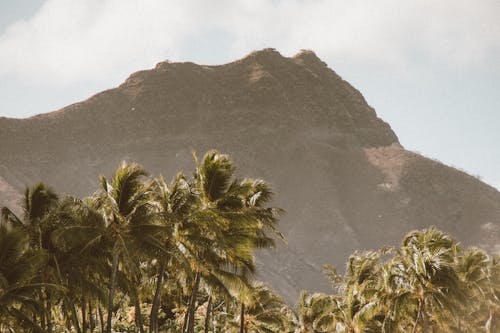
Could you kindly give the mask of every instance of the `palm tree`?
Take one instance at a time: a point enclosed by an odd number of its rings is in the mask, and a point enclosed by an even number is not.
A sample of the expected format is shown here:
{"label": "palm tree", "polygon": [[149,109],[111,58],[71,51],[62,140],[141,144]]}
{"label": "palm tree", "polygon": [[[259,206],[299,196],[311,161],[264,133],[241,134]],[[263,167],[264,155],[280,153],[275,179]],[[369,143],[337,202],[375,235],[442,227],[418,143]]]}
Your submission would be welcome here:
{"label": "palm tree", "polygon": [[404,239],[399,255],[400,262],[394,266],[400,279],[399,284],[408,291],[407,304],[414,312],[412,332],[417,332],[417,327],[423,332],[432,332],[435,321],[447,311],[458,311],[457,305],[464,301],[464,296],[461,291],[459,278],[454,266],[454,259],[458,250],[458,245],[450,236],[433,228],[410,232]]}
{"label": "palm tree", "polygon": [[380,318],[382,322],[381,325],[382,332],[406,332],[411,329],[408,318],[412,318],[413,314],[412,303],[412,294],[407,285],[400,283],[404,280],[400,273],[402,271],[400,258],[393,258],[380,265],[377,271],[377,283],[374,297],[377,301],[380,313],[384,314],[383,318]]}
{"label": "palm tree", "polygon": [[[121,262],[130,272],[135,271],[138,275],[139,264],[136,260],[137,256],[132,255],[131,249],[137,251],[145,249],[164,251],[161,241],[154,236],[161,228],[155,223],[155,215],[150,204],[152,184],[144,182],[144,178],[149,174],[142,167],[137,164],[122,163],[116,171],[109,184],[105,176],[101,176],[101,191],[98,195],[98,209],[102,213],[107,225],[107,234],[112,243],[111,254],[111,269],[109,281],[107,332],[111,332],[113,302],[117,272]],[[135,315],[141,316],[140,307]],[[139,303],[135,299],[136,307]],[[139,327],[142,333],[143,328]]]}
{"label": "palm tree", "polygon": [[[267,207],[273,195],[269,185],[264,180],[244,179],[234,181],[229,188],[229,195],[222,207],[226,205],[233,208],[238,208],[234,214],[242,214],[244,219],[235,219],[228,231],[228,239],[232,241],[236,244],[242,244],[247,247],[237,253],[243,253],[249,249],[252,251],[257,248],[267,248],[274,247],[275,243],[274,238],[268,235],[266,231],[270,231],[284,240],[282,235],[276,228],[277,220],[278,216],[282,213],[281,209]],[[244,333],[248,325],[245,319],[245,311],[246,303],[253,304],[254,296],[263,296],[266,291],[260,286],[253,288],[244,288],[250,291],[249,297],[241,296],[240,327],[240,333]],[[234,242],[234,240],[239,238],[239,242]]]}
{"label": "palm tree", "polygon": [[374,251],[356,252],[350,256],[346,266],[346,272],[343,278],[337,275],[335,271],[329,269],[328,275],[341,297],[335,297],[330,307],[331,311],[330,317],[325,317],[323,323],[332,323],[330,328],[342,332],[356,333],[369,332],[379,332],[382,325],[382,321],[384,317],[381,304],[376,297],[379,284],[380,266],[380,257],[382,253],[385,253],[385,249],[378,251]]}
{"label": "palm tree", "polygon": [[490,273],[489,269],[490,259],[487,253],[482,250],[473,248],[466,250],[463,254],[456,258],[456,270],[460,280],[463,292],[469,301],[462,304],[461,311],[457,312],[455,316],[451,316],[454,324],[453,330],[462,331],[466,330],[473,331],[479,331],[481,326],[487,321],[489,315],[488,310],[484,307],[490,297]]}
{"label": "palm tree", "polygon": [[49,214],[58,204],[58,196],[52,188],[42,183],[38,183],[32,187],[27,187],[25,190],[22,203],[23,217],[19,218],[13,211],[6,207],[3,207],[1,213],[3,221],[18,227],[24,229],[30,238],[31,246],[34,248],[42,249],[44,221]]}
{"label": "palm tree", "polygon": [[197,208],[186,222],[182,225],[179,233],[182,237],[182,245],[188,252],[191,258],[193,272],[195,276],[187,310],[184,328],[186,332],[190,333],[194,332],[194,325],[195,303],[203,272],[207,274],[212,270],[228,263],[231,258],[225,258],[224,254],[235,255],[222,252],[224,244],[227,240],[223,236],[224,229],[228,229],[231,222],[228,208],[228,194],[235,169],[233,164],[229,157],[210,150],[204,157],[201,164],[196,161],[195,179],[193,183],[193,189],[196,194]]}
{"label": "palm tree", "polygon": [[[67,197],[61,204],[51,217],[58,223],[58,227],[51,234],[51,244],[53,244],[52,257],[59,281],[68,288],[68,293],[64,295],[62,306],[68,322],[73,322],[77,332],[85,331],[87,327],[85,312],[86,303],[88,303],[90,313],[92,303],[106,304],[105,290],[100,286],[104,285],[109,267],[107,259],[110,255],[111,241],[108,236],[107,224],[102,215],[96,208],[97,203],[95,198],[90,197],[83,200],[75,198]],[[77,304],[81,304],[82,316],[81,328],[77,314]]]}
{"label": "palm tree", "polygon": [[30,319],[26,312],[32,313],[36,313],[41,306],[39,299],[35,295],[41,286],[50,287],[49,285],[36,282],[39,272],[47,261],[47,256],[42,252],[30,249],[28,236],[19,228],[13,228],[1,223],[0,228],[0,327],[13,325],[18,326],[38,332],[44,332],[43,328],[38,325],[35,320]]}
{"label": "palm tree", "polygon": [[316,293],[312,294],[304,291],[300,294],[297,310],[295,315],[296,327],[296,333],[308,333],[325,332],[335,330],[336,324],[334,315],[334,311],[339,307],[337,303],[339,302],[340,298],[335,296],[321,293]]}
{"label": "palm tree", "polygon": [[150,333],[158,333],[158,313],[160,305],[161,293],[163,282],[169,262],[172,267],[179,268],[186,264],[186,259],[183,253],[178,246],[180,235],[178,231],[181,224],[187,220],[192,212],[196,200],[195,196],[187,179],[182,173],[178,173],[169,185],[162,176],[155,181],[154,199],[157,205],[161,225],[165,227],[160,236],[164,247],[170,255],[166,257],[165,252],[158,253],[158,273],[156,279],[156,285],[150,315]]}
{"label": "palm tree", "polygon": [[[43,251],[48,253],[50,250],[49,240],[52,227],[47,222],[51,212],[58,206],[58,196],[52,188],[42,183],[39,183],[31,187],[26,187],[22,202],[23,217],[19,218],[13,211],[6,207],[2,207],[1,216],[3,222],[21,229],[29,236],[29,244],[32,249]],[[36,293],[41,305],[39,312],[42,327],[50,332],[51,330],[51,313],[50,304],[45,304],[44,298],[50,301],[48,293],[43,286]],[[51,268],[49,264],[38,276],[38,283],[52,283],[56,282],[50,278],[51,274]]]}
{"label": "palm tree", "polygon": [[239,333],[256,333],[279,332],[284,332],[290,324],[291,319],[286,311],[286,306],[283,300],[268,288],[261,283],[249,288],[249,294],[241,302],[239,321]]}
{"label": "palm tree", "polygon": [[488,269],[489,287],[488,295],[487,299],[487,303],[488,311],[489,315],[484,327],[487,333],[491,333],[496,332],[500,330],[500,257],[497,255],[491,258]]}
{"label": "palm tree", "polygon": [[[221,154],[216,151],[208,151],[200,164],[196,159],[196,170],[193,185],[197,200],[197,208],[190,217],[185,236],[187,242],[183,244],[191,255],[195,277],[191,297],[186,315],[186,333],[192,333],[194,329],[194,305],[201,278],[205,276],[215,275],[219,276],[219,280],[230,279],[237,283],[244,281],[246,276],[254,271],[254,261],[253,252],[254,248],[269,247],[275,244],[273,239],[266,235],[265,231],[270,229],[277,232],[275,228],[277,216],[282,210],[266,207],[272,197],[272,193],[267,183],[260,180],[242,180],[234,179],[235,167],[227,155]],[[238,279],[238,274],[243,279]]]}

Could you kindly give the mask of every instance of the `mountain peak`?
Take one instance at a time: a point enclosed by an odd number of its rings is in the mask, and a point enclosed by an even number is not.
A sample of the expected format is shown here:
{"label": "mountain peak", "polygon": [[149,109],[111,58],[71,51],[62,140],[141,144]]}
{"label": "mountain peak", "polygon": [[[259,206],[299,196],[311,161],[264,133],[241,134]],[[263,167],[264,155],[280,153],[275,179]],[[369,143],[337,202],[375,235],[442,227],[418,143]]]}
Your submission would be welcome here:
{"label": "mountain peak", "polygon": [[303,49],[296,54],[291,58],[297,61],[301,61],[305,63],[310,64],[314,63],[316,64],[320,64],[326,67],[328,65],[320,59],[313,50]]}
{"label": "mountain peak", "polygon": [[190,101],[199,100],[199,93],[203,94],[205,100],[210,100],[210,107],[228,108],[243,107],[249,103],[262,106],[262,112],[273,104],[278,109],[288,106],[285,121],[301,119],[305,122],[314,122],[323,127],[329,123],[336,129],[349,133],[367,146],[389,145],[399,140],[387,124],[378,118],[374,110],[367,104],[362,95],[334,72],[312,50],[302,50],[292,57],[285,57],[274,48],[266,48],[251,53],[240,59],[226,64],[210,66],[200,65],[190,62],[159,62],[154,69],[134,73],[120,87],[126,95],[133,99],[150,97],[152,93],[161,94],[167,99],[181,93],[170,105],[189,97]]}
{"label": "mountain peak", "polygon": [[273,48],[265,48],[260,50],[254,51],[249,54],[242,59],[244,59],[248,58],[261,59],[285,59],[285,58],[280,52]]}

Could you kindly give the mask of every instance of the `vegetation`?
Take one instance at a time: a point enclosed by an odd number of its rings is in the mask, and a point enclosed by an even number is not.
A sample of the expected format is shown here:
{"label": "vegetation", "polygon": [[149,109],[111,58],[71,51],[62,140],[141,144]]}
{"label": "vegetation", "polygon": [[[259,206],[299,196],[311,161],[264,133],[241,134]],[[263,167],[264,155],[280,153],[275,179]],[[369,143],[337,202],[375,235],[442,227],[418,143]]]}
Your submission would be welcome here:
{"label": "vegetation", "polygon": [[500,259],[479,249],[465,249],[448,235],[433,228],[411,232],[404,238],[400,247],[354,253],[349,258],[343,276],[330,266],[325,267],[326,275],[332,281],[333,292],[329,294],[303,292],[294,310],[266,286],[251,279],[255,270],[254,253],[256,249],[273,247],[276,239],[283,239],[276,226],[282,210],[269,206],[273,195],[269,184],[260,179],[236,179],[234,165],[228,156],[210,150],[196,166],[192,177],[179,173],[169,183],[163,178],[152,178],[140,165],[122,163],[110,179],[100,177],[100,187],[94,195],[83,199],[71,197],[59,198],[50,187],[40,183],[25,191],[22,217],[3,207],[0,228],[0,332],[180,332],[184,333],[213,332],[265,333],[270,332],[308,333],[331,332],[357,333],[366,332],[500,332]]}

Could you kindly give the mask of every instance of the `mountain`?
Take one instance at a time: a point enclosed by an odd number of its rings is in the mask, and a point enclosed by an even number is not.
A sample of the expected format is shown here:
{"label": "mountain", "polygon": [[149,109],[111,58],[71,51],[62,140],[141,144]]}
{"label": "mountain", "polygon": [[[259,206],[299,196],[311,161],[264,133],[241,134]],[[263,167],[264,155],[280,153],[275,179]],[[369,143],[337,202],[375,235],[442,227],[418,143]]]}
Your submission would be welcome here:
{"label": "mountain", "polygon": [[241,176],[262,177],[272,183],[276,193],[275,204],[287,210],[279,225],[289,241],[276,250],[259,254],[259,275],[292,302],[301,289],[328,290],[329,286],[322,273],[322,264],[329,263],[342,267],[349,254],[356,249],[368,249],[398,242],[405,233],[413,229],[435,225],[467,243],[498,250],[500,241],[500,192],[463,172],[403,149],[389,125],[380,119],[358,91],[334,72],[311,51],[303,51],[290,59],[271,49],[264,49],[235,62],[217,66],[204,66],[191,63],[159,63],[154,69],[135,72],[120,86],[54,112],[25,119],[0,118],[0,204],[13,204],[24,186],[42,180],[62,193],[88,195],[98,188],[98,174],[110,175],[121,160],[137,161],[153,173],[171,177],[180,169],[189,173],[195,167],[190,151],[195,150],[199,155],[214,148],[231,155]]}

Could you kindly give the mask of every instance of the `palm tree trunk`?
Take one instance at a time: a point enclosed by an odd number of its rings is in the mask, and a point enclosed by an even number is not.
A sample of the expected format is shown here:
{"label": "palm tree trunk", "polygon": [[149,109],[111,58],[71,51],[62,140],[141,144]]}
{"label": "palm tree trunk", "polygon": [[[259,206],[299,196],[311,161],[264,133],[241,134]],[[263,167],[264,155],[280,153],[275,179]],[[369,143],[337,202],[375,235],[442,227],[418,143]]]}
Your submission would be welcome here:
{"label": "palm tree trunk", "polygon": [[158,314],[160,305],[161,295],[161,289],[166,268],[166,261],[162,261],[160,267],[160,271],[156,283],[156,287],[154,296],[150,313],[150,333],[158,333]]}
{"label": "palm tree trunk", "polygon": [[85,299],[83,295],[83,290],[82,292],[81,308],[82,322],[82,332],[85,333],[87,332],[87,328],[86,313],[86,304]]}
{"label": "palm tree trunk", "polygon": [[39,250],[42,250],[43,249],[42,242],[42,232],[40,227],[38,224],[37,230],[38,242]]}
{"label": "palm tree trunk", "polygon": [[428,332],[430,333],[434,330],[429,330],[429,319],[425,310],[425,305],[424,303],[424,308],[422,314],[422,332]]}
{"label": "palm tree trunk", "polygon": [[40,289],[40,291],[38,295],[41,305],[42,305],[40,309],[40,321],[41,319],[40,326],[45,330],[46,328],[46,314],[45,316],[46,310],[45,312],[46,303],[44,299],[44,294],[43,289]]}
{"label": "palm tree trunk", "polygon": [[415,321],[413,326],[412,333],[416,333],[416,329],[418,325],[418,323],[421,317],[423,309],[423,304],[422,300],[419,300],[419,306],[416,320]]}
{"label": "palm tree trunk", "polygon": [[210,318],[212,303],[212,291],[210,291],[210,293],[206,310],[205,325],[205,333],[208,333],[209,330]]}
{"label": "palm tree trunk", "polygon": [[106,331],[107,333],[111,333],[112,324],[113,310],[113,301],[114,297],[115,285],[116,276],[118,268],[118,254],[115,249],[115,253],[113,253],[112,264],[109,289],[108,306],[108,315],[107,320]]}
{"label": "palm tree trunk", "polygon": [[90,332],[92,333],[94,332],[95,324],[94,318],[93,315],[92,302],[93,301],[89,300],[88,304],[89,312],[88,310],[89,318],[89,324]]}
{"label": "palm tree trunk", "polygon": [[137,289],[134,289],[134,299],[135,315],[135,319],[136,325],[139,330],[140,333],[144,333],[144,329],[143,325],[142,314],[141,310],[140,301],[139,295]]}
{"label": "palm tree trunk", "polygon": [[243,302],[241,303],[240,318],[240,333],[245,333],[245,306]]}
{"label": "palm tree trunk", "polygon": [[101,333],[104,333],[105,329],[104,317],[103,312],[101,308],[100,304],[98,304],[98,308],[99,320],[101,328]]}
{"label": "palm tree trunk", "polygon": [[187,317],[187,325],[186,332],[189,333],[194,333],[195,310],[195,305],[197,297],[197,293],[198,291],[201,278],[201,272],[197,272],[190,301],[186,315]]}
{"label": "palm tree trunk", "polygon": [[211,309],[212,325],[212,333],[216,333],[216,322],[215,320],[214,307],[212,303]]}
{"label": "palm tree trunk", "polygon": [[[181,332],[184,333],[186,332],[187,325],[189,314],[188,316],[189,310],[189,306],[188,304],[188,309],[187,307],[185,315],[184,317],[183,324]],[[190,305],[191,300],[191,296],[189,296],[189,303]]]}
{"label": "palm tree trunk", "polygon": [[51,333],[52,331],[52,317],[51,319],[52,309],[51,296],[46,290],[47,305],[47,309],[46,313],[47,317],[47,332]]}
{"label": "palm tree trunk", "polygon": [[485,333],[490,333],[492,332],[491,329],[493,325],[492,326],[493,316],[493,310],[491,306],[489,309],[489,317],[487,321],[484,326],[485,328]]}
{"label": "palm tree trunk", "polygon": [[71,300],[71,303],[69,304],[73,322],[77,333],[82,333],[80,325],[78,318],[77,310],[75,305]]}

